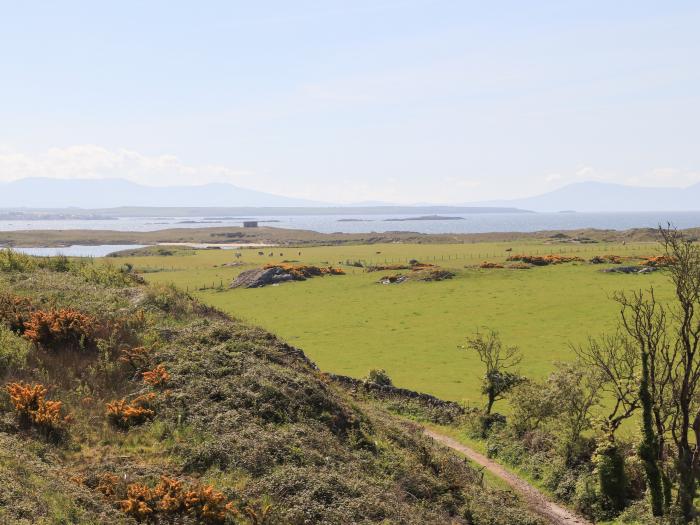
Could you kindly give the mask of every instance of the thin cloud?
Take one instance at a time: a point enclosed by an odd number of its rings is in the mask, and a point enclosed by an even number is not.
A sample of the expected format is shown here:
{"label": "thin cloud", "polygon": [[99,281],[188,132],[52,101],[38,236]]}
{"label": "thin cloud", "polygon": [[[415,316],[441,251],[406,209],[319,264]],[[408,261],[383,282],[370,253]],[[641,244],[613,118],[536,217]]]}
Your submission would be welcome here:
{"label": "thin cloud", "polygon": [[245,183],[251,179],[254,174],[243,170],[235,170],[221,165],[190,165],[173,155],[159,155],[151,156],[126,149],[112,150],[95,145],[77,145],[64,148],[53,148],[38,154],[30,154],[12,151],[7,148],[0,150],[0,181],[9,181],[31,177],[41,177],[63,179],[90,179],[121,178],[148,185],[159,186],[178,184],[199,184],[211,182]]}

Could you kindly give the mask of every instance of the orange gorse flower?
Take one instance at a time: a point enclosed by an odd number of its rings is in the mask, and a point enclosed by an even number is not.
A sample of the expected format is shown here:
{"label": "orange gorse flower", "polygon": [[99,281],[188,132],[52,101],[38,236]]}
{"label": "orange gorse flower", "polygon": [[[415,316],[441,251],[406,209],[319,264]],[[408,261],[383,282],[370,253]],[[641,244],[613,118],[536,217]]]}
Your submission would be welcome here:
{"label": "orange gorse flower", "polygon": [[22,334],[25,329],[25,324],[28,320],[33,309],[32,301],[29,298],[5,293],[0,294],[0,323],[5,324],[13,331]]}
{"label": "orange gorse flower", "polygon": [[21,382],[6,384],[6,389],[9,393],[11,402],[20,419],[20,423],[25,426],[34,426],[47,431],[56,430],[69,419],[61,417],[62,401],[56,401],[46,400],[47,389],[41,384],[37,384],[31,385]]}
{"label": "orange gorse flower", "polygon": [[155,412],[150,408],[150,404],[156,397],[154,393],[150,393],[134,398],[131,402],[127,402],[125,398],[119,399],[106,404],[106,414],[111,423],[119,428],[126,429],[143,423],[155,416]]}
{"label": "orange gorse flower", "polygon": [[538,255],[530,255],[516,254],[508,257],[506,261],[518,261],[531,264],[537,266],[542,266],[572,262],[580,262],[584,261],[580,257],[574,256],[557,255],[553,254],[540,256]]}
{"label": "orange gorse flower", "polygon": [[127,488],[127,499],[121,501],[120,504],[123,511],[124,512],[138,521],[148,520],[155,510],[152,506],[154,498],[154,493],[152,489],[142,484],[130,484]]}
{"label": "orange gorse flower", "polygon": [[31,315],[25,326],[24,336],[35,344],[47,347],[55,345],[67,346],[77,348],[91,341],[94,335],[96,322],[95,318],[73,309],[68,309],[35,310]]}
{"label": "orange gorse flower", "polygon": [[119,477],[113,474],[109,473],[105,473],[100,476],[98,484],[95,488],[105,496],[110,497],[115,496],[117,491],[117,487],[119,483]]}
{"label": "orange gorse flower", "polygon": [[640,263],[640,265],[651,267],[665,267],[669,266],[677,260],[673,257],[664,255],[658,255],[660,256],[645,257]]}
{"label": "orange gorse flower", "polygon": [[153,369],[149,371],[143,372],[142,375],[144,382],[152,386],[161,386],[165,384],[170,379],[170,375],[167,371],[164,366],[159,364]]}
{"label": "orange gorse flower", "polygon": [[189,515],[195,519],[197,523],[216,525],[225,523],[228,517],[240,514],[235,504],[227,500],[223,494],[217,491],[211,485],[195,485],[186,488],[181,481],[163,475],[160,481],[153,489],[142,483],[128,484],[126,499],[119,502],[121,507],[124,512],[138,521],[144,521],[155,519],[157,515],[168,516],[172,519],[177,516]]}

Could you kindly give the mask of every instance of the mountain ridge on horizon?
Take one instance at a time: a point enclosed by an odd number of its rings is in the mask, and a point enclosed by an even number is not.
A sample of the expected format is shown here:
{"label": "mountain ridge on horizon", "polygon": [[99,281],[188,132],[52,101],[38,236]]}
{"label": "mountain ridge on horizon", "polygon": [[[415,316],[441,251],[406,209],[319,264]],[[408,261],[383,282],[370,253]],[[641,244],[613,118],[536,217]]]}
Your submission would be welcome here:
{"label": "mountain ridge on horizon", "polygon": [[631,186],[615,183],[596,181],[583,181],[569,184],[548,192],[526,198],[493,200],[476,202],[471,204],[502,206],[512,206],[540,212],[557,212],[566,211],[589,212],[632,212],[655,211],[693,211],[700,210],[700,182],[686,187],[661,187]]}
{"label": "mountain ridge on horizon", "polygon": [[482,208],[497,207],[516,211],[555,212],[566,211],[589,212],[689,211],[700,210],[700,182],[684,188],[628,186],[621,184],[596,181],[586,181],[568,184],[554,190],[530,197],[469,202],[456,204],[441,204],[429,203],[399,204],[376,201],[368,201],[346,204],[337,204],[290,197],[244,188],[227,183],[209,183],[198,185],[150,186],[119,178],[85,179],[25,178],[7,182],[0,182],[0,208],[49,209],[77,208],[81,209],[150,208],[300,208],[357,208],[388,207],[407,208]]}
{"label": "mountain ridge on horizon", "polygon": [[239,206],[263,207],[270,206],[323,206],[327,204],[309,199],[293,198],[240,187],[232,184],[215,182],[198,185],[151,186],[119,178],[81,179],[63,179],[42,177],[20,179],[0,184],[0,208],[78,208],[89,209],[131,207],[151,207],[155,206],[170,207],[216,207]]}

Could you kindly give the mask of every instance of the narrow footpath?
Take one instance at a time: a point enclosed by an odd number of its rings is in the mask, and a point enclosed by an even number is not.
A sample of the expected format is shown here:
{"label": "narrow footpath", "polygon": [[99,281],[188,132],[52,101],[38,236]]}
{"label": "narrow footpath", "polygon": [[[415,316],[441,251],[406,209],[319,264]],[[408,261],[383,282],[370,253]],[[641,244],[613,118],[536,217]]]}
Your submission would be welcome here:
{"label": "narrow footpath", "polygon": [[517,493],[521,496],[528,507],[535,513],[546,519],[554,525],[593,525],[589,521],[575,514],[571,511],[551,501],[534,486],[510,472],[496,462],[450,437],[430,429],[425,429],[425,434],[437,442],[462,454],[474,462],[484,467],[488,471],[505,482]]}

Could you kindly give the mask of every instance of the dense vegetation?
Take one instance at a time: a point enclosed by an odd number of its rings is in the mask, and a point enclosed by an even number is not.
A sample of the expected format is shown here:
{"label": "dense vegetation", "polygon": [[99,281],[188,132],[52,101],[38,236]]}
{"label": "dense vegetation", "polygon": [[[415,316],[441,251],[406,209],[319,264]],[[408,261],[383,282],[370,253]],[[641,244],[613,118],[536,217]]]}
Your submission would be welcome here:
{"label": "dense vegetation", "polygon": [[393,523],[538,524],[509,493],[483,486],[481,474],[457,457],[433,445],[415,426],[402,424],[380,408],[341,390],[299,351],[263,331],[231,319],[169,286],[144,284],[129,268],[63,259],[37,259],[0,251],[0,372],[3,388],[0,400],[0,521],[7,523]]}

